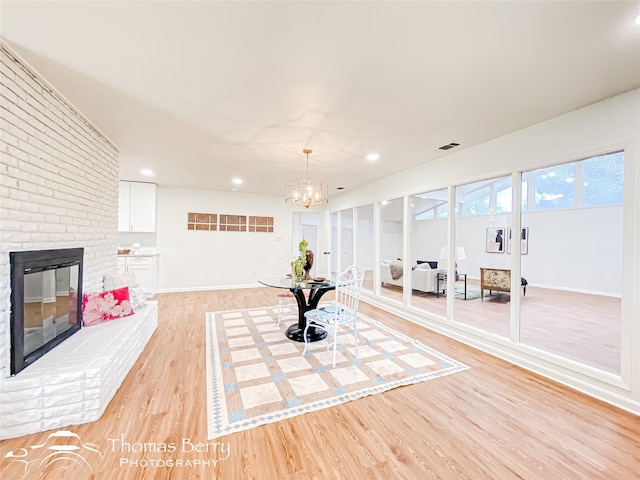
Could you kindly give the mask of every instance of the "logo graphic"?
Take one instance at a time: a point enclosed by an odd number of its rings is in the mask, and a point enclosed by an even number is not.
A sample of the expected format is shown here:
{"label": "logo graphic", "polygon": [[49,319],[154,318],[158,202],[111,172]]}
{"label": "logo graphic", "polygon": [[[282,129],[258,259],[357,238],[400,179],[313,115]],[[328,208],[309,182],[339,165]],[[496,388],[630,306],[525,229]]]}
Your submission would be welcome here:
{"label": "logo graphic", "polygon": [[22,448],[5,453],[4,459],[24,464],[24,473],[20,480],[45,477],[56,469],[65,470],[77,464],[89,475],[93,473],[91,461],[102,458],[102,454],[96,445],[83,442],[79,436],[71,431],[63,430],[50,434],[43,444],[31,446],[26,449]]}

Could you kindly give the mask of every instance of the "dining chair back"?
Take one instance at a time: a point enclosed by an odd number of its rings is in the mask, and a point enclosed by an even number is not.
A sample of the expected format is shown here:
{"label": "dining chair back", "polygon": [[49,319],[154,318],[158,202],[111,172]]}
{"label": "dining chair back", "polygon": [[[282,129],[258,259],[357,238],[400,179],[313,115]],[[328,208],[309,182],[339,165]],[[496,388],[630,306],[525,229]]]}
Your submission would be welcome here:
{"label": "dining chair back", "polygon": [[278,310],[277,315],[278,317],[277,326],[279,326],[284,316],[283,313],[284,313],[283,308],[284,306],[296,303],[296,299],[294,295],[291,291],[283,291],[278,294]]}
{"label": "dining chair back", "polygon": [[336,364],[337,352],[337,339],[338,329],[344,325],[351,325],[354,338],[354,344],[356,356],[358,355],[357,328],[357,316],[360,296],[364,275],[364,271],[353,265],[337,276],[334,297],[330,304],[305,312],[305,328],[304,333],[305,347],[302,354],[306,354],[308,346],[308,330],[312,327],[325,330],[330,338],[328,349],[333,349],[333,368]]}

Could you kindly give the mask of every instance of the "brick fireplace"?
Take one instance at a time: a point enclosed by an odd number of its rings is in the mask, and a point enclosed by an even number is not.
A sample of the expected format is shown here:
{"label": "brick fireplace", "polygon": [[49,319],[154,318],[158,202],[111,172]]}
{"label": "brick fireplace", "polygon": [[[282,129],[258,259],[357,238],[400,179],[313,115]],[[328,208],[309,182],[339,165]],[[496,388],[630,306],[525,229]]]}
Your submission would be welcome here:
{"label": "brick fireplace", "polygon": [[[0,97],[2,116],[0,127],[0,330],[0,417],[3,428],[10,419],[19,434],[20,421],[24,423],[23,434],[46,429],[47,423],[40,410],[35,409],[27,416],[19,406],[25,400],[6,393],[13,392],[14,378],[10,378],[10,251],[36,250],[84,247],[84,269],[83,288],[85,292],[102,290],[104,272],[116,272],[118,186],[119,164],[117,148],[60,94],[0,40],[0,59],[2,66]],[[45,390],[38,389],[31,401],[42,404],[59,402],[65,393],[48,390],[52,397],[47,400],[37,394]],[[67,411],[73,410],[81,400],[76,397],[66,407]],[[57,415],[64,418],[64,411],[60,410]]]}

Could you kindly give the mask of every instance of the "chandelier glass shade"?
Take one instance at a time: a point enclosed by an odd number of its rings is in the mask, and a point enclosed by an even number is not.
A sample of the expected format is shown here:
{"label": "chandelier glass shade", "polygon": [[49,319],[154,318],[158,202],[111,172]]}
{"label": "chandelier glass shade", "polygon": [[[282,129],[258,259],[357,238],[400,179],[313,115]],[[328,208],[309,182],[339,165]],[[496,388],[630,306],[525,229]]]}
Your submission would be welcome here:
{"label": "chandelier glass shade", "polygon": [[302,206],[306,208],[322,203],[328,203],[328,185],[323,182],[309,179],[308,168],[308,160],[309,154],[313,152],[309,149],[302,150],[306,155],[306,168],[307,174],[305,180],[293,180],[285,182],[285,201],[298,206]]}

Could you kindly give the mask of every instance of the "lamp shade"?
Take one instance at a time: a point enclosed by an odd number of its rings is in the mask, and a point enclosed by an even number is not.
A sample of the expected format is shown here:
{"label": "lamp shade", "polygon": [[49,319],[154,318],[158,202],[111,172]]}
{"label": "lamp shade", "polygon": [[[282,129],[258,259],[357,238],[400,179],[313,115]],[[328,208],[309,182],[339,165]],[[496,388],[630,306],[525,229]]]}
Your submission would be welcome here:
{"label": "lamp shade", "polygon": [[[456,256],[455,261],[467,259],[466,258],[466,254],[464,248],[465,247],[456,247]],[[442,246],[440,252],[440,258],[443,259],[448,259],[449,255],[449,247],[447,246]]]}

